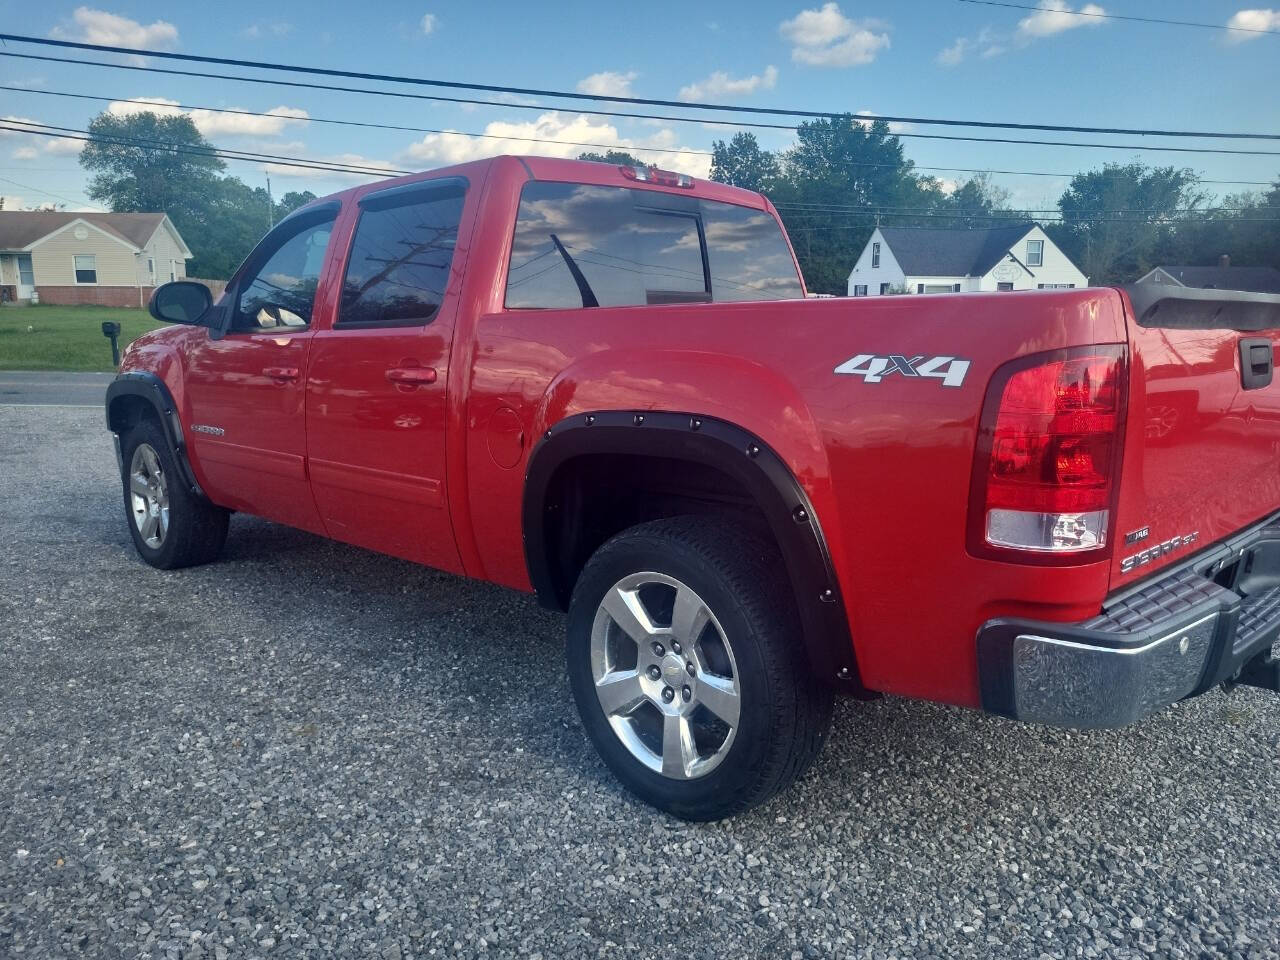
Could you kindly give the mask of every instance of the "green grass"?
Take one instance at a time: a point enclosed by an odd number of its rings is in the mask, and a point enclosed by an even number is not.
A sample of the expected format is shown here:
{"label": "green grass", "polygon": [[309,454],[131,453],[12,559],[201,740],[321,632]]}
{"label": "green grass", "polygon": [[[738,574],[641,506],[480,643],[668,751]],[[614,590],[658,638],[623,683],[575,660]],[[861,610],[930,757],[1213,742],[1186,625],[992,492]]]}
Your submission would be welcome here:
{"label": "green grass", "polygon": [[101,322],[109,320],[121,323],[122,329],[119,339],[120,350],[138,336],[161,325],[144,310],[90,306],[6,306],[0,309],[0,370],[113,371],[110,342],[101,332]]}

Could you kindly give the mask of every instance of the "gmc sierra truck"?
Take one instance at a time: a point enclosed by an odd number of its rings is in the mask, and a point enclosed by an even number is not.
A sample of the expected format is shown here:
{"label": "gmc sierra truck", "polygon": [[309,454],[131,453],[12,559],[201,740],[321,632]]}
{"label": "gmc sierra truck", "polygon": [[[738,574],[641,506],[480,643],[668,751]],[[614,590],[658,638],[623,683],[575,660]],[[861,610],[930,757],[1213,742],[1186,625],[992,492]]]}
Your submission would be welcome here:
{"label": "gmc sierra truck", "polygon": [[1087,728],[1119,726],[1223,683],[1280,688],[1272,646],[1280,632],[1280,383],[1272,382],[1280,297],[1162,287],[809,300],[775,208],[762,195],[653,168],[502,156],[351,190],[309,204],[273,227],[214,303],[204,285],[178,281],[155,291],[150,311],[167,325],[133,342],[107,395],[107,423],[117,440],[127,524],[141,559],[166,570],[216,558],[234,510],[523,592],[567,615],[567,675],[587,735],[619,780],[647,801],[686,819],[720,819],[762,802],[801,775],[822,749],[836,692],[923,698],[1038,723]]}

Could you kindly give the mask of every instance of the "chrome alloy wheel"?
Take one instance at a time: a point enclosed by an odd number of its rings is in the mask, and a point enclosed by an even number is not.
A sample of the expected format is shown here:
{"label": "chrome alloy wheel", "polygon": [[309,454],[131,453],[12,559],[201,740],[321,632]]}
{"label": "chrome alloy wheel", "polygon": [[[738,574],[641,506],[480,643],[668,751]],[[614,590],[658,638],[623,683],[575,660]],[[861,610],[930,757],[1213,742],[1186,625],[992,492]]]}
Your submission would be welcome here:
{"label": "chrome alloy wheel", "polygon": [[656,572],[639,572],[621,579],[606,593],[597,610],[592,627],[590,655],[592,675],[599,704],[615,734],[634,758],[655,772],[677,780],[695,779],[713,771],[728,753],[738,729],[741,707],[741,691],[736,663],[721,626],[705,602],[689,586],[672,577]]}
{"label": "chrome alloy wheel", "polygon": [[142,540],[149,548],[156,549],[161,547],[169,529],[170,511],[167,481],[154,448],[146,443],[140,443],[134,450],[131,460],[128,477],[130,504],[134,524]]}

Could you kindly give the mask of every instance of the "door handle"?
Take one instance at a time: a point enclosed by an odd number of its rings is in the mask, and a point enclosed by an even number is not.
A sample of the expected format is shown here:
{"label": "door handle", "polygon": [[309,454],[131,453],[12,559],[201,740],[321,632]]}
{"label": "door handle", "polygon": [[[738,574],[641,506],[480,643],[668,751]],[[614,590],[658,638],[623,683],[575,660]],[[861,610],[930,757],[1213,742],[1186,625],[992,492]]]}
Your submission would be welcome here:
{"label": "door handle", "polygon": [[386,377],[389,382],[408,389],[412,389],[422,385],[434,383],[437,379],[437,373],[434,368],[424,367],[396,367],[386,370]]}
{"label": "door handle", "polygon": [[299,368],[279,367],[268,367],[263,369],[263,374],[269,378],[281,384],[298,380],[300,375]]}
{"label": "door handle", "polygon": [[1252,390],[1269,386],[1273,380],[1274,362],[1274,353],[1272,341],[1268,338],[1244,338],[1239,341],[1239,348],[1241,363],[1241,381],[1244,390]]}

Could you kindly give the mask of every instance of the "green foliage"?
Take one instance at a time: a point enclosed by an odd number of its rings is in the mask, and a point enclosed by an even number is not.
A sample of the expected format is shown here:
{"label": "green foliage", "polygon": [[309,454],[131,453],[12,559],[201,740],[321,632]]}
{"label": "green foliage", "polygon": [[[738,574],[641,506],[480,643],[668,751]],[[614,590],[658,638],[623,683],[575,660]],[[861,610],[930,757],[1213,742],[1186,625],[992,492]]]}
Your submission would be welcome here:
{"label": "green foliage", "polygon": [[739,132],[729,141],[714,141],[710,179],[720,182],[766,194],[773,192],[781,176],[781,167],[777,157],[772,153],[761,149],[753,133]]}
{"label": "green foliage", "polygon": [[611,149],[604,153],[594,152],[586,152],[579,154],[578,159],[615,165],[636,166],[647,167],[651,165],[624,151]]}
{"label": "green foliage", "polygon": [[294,211],[317,199],[316,195],[308,190],[303,191],[291,191],[284,194],[275,204],[274,220],[278,221]]}
{"label": "green foliage", "polygon": [[1128,282],[1149,271],[1170,247],[1181,219],[1204,203],[1207,197],[1197,186],[1198,178],[1192,170],[1169,167],[1149,167],[1137,162],[1126,164],[1106,164],[1100,169],[1077,174],[1059,200],[1063,223],[1049,226],[1045,230],[1095,285]]}
{"label": "green foliage", "polygon": [[118,116],[103,112],[89,123],[88,132],[91,137],[79,155],[81,166],[94,174],[87,187],[87,196],[117,212],[166,211],[186,238],[187,226],[198,224],[225,164],[213,154],[200,155],[199,151],[212,151],[212,145],[205,140],[188,117],[143,113]]}

